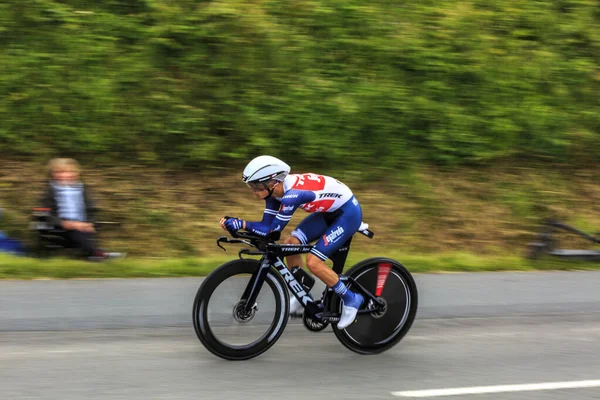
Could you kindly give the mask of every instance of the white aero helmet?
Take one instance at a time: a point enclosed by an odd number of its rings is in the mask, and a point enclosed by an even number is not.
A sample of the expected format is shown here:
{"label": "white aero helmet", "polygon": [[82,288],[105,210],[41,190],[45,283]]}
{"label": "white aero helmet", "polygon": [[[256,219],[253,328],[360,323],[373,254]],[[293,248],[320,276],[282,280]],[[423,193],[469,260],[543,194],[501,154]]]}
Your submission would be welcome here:
{"label": "white aero helmet", "polygon": [[273,180],[283,181],[290,171],[290,166],[279,159],[268,155],[262,155],[251,160],[244,169],[242,179],[251,189],[260,187],[265,188],[268,181]]}

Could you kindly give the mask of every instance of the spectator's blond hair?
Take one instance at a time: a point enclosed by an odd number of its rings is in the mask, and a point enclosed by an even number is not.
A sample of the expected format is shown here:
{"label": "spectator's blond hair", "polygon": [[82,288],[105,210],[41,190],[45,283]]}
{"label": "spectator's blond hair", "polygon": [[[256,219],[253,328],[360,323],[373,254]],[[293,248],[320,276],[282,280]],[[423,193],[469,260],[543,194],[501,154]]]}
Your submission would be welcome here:
{"label": "spectator's blond hair", "polygon": [[51,175],[57,172],[64,171],[76,172],[78,175],[80,172],[80,166],[78,162],[74,159],[68,158],[55,158],[50,160],[48,164],[48,171]]}

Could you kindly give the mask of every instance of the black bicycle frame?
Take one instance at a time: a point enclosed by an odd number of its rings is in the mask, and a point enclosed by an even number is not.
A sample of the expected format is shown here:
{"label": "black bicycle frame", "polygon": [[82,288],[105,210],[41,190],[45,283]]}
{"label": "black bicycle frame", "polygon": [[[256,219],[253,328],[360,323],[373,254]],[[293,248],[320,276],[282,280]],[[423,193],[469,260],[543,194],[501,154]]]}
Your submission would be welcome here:
{"label": "black bicycle frame", "polygon": [[287,255],[307,253],[312,249],[312,246],[306,245],[276,245],[272,247],[273,251],[264,255],[260,261],[260,266],[258,270],[253,273],[242,295],[242,299],[246,299],[245,305],[246,311],[250,311],[254,305],[259,294],[265,279],[271,268],[274,267],[284,279],[290,291],[304,306],[307,311],[313,316],[319,309],[302,285],[296,279],[280,257],[283,252]]}
{"label": "black bicycle frame", "polygon": [[[272,267],[276,268],[285,281],[290,291],[304,307],[307,312],[314,317],[321,309],[315,303],[303,287],[295,278],[282,259],[282,257],[311,252],[313,245],[277,244],[273,242],[268,243],[260,242],[264,239],[238,233],[231,233],[234,239],[229,239],[223,236],[217,239],[217,245],[224,250],[226,249],[219,243],[244,243],[254,247],[258,250],[241,249],[238,254],[241,259],[243,254],[252,255],[262,255],[259,269],[252,274],[241,298],[246,300],[244,306],[245,312],[250,312],[254,305],[267,275]],[[351,237],[332,255],[333,271],[338,274],[342,274],[353,237]],[[382,305],[373,295],[352,279],[352,284],[358,287],[361,292],[371,299]],[[368,237],[373,238],[373,232],[368,230],[358,231]],[[322,298],[326,301],[326,293],[332,289],[327,287],[324,292]],[[272,240],[279,240],[279,231],[276,236],[271,237]]]}
{"label": "black bicycle frame", "polygon": [[[314,247],[310,245],[293,245],[267,244],[266,248],[266,252],[261,259],[259,269],[253,273],[242,295],[242,299],[246,299],[245,305],[246,311],[250,312],[256,301],[269,270],[274,267],[284,279],[290,291],[304,307],[310,316],[314,317],[323,310],[318,307],[300,283],[295,278],[282,259],[282,257],[291,255],[307,253]],[[352,237],[345,242],[343,246],[334,253],[331,258],[333,262],[333,271],[340,275],[343,271],[352,239]],[[354,280],[350,279],[351,284],[356,287],[368,298],[383,306],[379,300],[371,293]],[[327,300],[326,292],[333,290],[327,286],[323,292],[322,299]],[[363,310],[358,313],[367,313],[372,312],[372,310]],[[328,304],[325,304],[325,309],[327,309]],[[247,252],[245,254],[257,254]]]}

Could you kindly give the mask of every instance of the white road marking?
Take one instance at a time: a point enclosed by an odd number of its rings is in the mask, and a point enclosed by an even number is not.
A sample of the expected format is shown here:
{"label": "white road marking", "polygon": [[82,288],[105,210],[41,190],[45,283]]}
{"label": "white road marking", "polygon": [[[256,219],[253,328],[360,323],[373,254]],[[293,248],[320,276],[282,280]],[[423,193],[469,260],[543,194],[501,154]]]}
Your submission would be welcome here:
{"label": "white road marking", "polygon": [[582,381],[549,382],[543,383],[507,385],[487,386],[471,387],[425,390],[405,391],[391,392],[392,396],[403,397],[415,397],[420,398],[475,394],[498,393],[528,391],[567,389],[582,388],[600,387],[600,380],[586,380]]}

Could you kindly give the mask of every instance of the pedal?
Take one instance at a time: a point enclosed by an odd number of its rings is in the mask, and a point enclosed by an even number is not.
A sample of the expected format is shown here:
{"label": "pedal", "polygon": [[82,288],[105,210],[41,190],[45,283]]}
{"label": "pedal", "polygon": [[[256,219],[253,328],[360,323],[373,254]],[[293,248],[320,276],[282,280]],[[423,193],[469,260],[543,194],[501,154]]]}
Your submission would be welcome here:
{"label": "pedal", "polygon": [[321,313],[323,314],[317,314],[316,317],[318,317],[323,323],[338,322],[340,319],[340,315],[336,313],[326,312]]}

